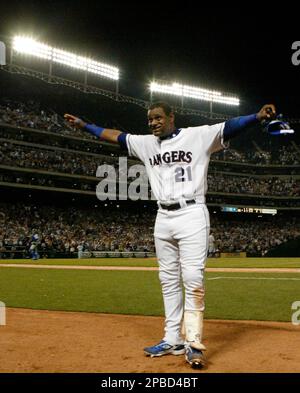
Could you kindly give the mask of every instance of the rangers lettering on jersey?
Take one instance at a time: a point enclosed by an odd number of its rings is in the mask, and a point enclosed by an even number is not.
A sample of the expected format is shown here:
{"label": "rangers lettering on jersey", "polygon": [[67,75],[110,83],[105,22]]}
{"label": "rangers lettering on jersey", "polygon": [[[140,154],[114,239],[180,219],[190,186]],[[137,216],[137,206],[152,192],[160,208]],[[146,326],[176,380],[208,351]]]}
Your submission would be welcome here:
{"label": "rangers lettering on jersey", "polygon": [[153,166],[157,165],[161,165],[163,162],[168,164],[176,162],[180,162],[191,163],[192,159],[192,152],[188,151],[189,152],[185,152],[181,150],[177,151],[165,152],[162,156],[161,154],[157,154],[151,158],[149,158],[150,165]]}

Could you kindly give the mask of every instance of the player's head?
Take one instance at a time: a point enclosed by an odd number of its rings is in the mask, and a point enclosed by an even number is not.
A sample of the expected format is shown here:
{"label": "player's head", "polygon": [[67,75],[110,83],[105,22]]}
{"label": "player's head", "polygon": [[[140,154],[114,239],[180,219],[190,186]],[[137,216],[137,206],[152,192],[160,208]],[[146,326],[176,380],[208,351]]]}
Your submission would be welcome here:
{"label": "player's head", "polygon": [[148,116],[148,125],[153,134],[158,137],[163,137],[168,135],[174,130],[175,126],[175,118],[174,113],[170,105],[164,102],[157,102],[150,105],[147,116]]}

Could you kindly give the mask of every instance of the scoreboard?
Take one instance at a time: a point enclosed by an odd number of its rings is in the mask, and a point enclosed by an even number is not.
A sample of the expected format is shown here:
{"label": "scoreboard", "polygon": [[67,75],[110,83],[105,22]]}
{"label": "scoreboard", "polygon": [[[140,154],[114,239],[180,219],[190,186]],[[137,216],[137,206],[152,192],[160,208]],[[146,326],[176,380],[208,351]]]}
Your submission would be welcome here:
{"label": "scoreboard", "polygon": [[226,206],[222,206],[221,209],[222,212],[244,213],[251,213],[266,214],[270,214],[274,215],[277,214],[277,209],[256,208],[254,207],[242,207]]}

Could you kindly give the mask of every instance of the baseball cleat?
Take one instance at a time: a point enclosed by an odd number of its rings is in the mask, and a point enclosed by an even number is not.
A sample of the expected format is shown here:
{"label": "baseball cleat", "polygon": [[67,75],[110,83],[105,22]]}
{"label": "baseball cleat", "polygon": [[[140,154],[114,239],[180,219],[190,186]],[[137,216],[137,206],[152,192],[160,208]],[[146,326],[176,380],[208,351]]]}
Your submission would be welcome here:
{"label": "baseball cleat", "polygon": [[146,356],[155,357],[161,356],[169,354],[176,355],[181,355],[185,353],[185,347],[183,344],[175,345],[171,345],[166,342],[166,341],[162,340],[161,342],[153,346],[144,348],[144,352]]}
{"label": "baseball cleat", "polygon": [[185,356],[186,360],[192,367],[193,368],[203,368],[205,365],[205,359],[204,355],[202,351],[191,347],[192,346],[187,346],[186,348],[186,352]]}

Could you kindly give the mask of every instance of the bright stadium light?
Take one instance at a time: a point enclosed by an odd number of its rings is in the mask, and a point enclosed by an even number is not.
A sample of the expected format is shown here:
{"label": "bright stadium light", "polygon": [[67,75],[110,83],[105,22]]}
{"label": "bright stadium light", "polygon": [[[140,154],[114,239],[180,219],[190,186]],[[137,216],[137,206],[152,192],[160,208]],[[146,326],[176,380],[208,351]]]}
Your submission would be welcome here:
{"label": "bright stadium light", "polygon": [[85,71],[106,77],[110,79],[117,80],[119,79],[119,69],[115,67],[102,63],[93,60],[85,57],[76,55],[76,54],[46,45],[28,37],[16,36],[13,40],[13,49],[17,52],[34,56],[39,58],[46,59],[55,63],[63,64],[67,66]]}
{"label": "bright stadium light", "polygon": [[22,37],[18,36],[14,38],[13,43],[13,49],[18,52],[21,53],[28,54],[41,58],[50,60],[51,58],[51,50],[52,48],[44,44],[38,42],[30,38]]}
{"label": "bright stadium light", "polygon": [[239,106],[240,102],[239,98],[231,96],[224,95],[220,92],[201,88],[184,85],[178,83],[166,84],[160,84],[154,81],[150,85],[150,92],[156,92],[190,98],[212,102],[225,104],[228,105]]}

